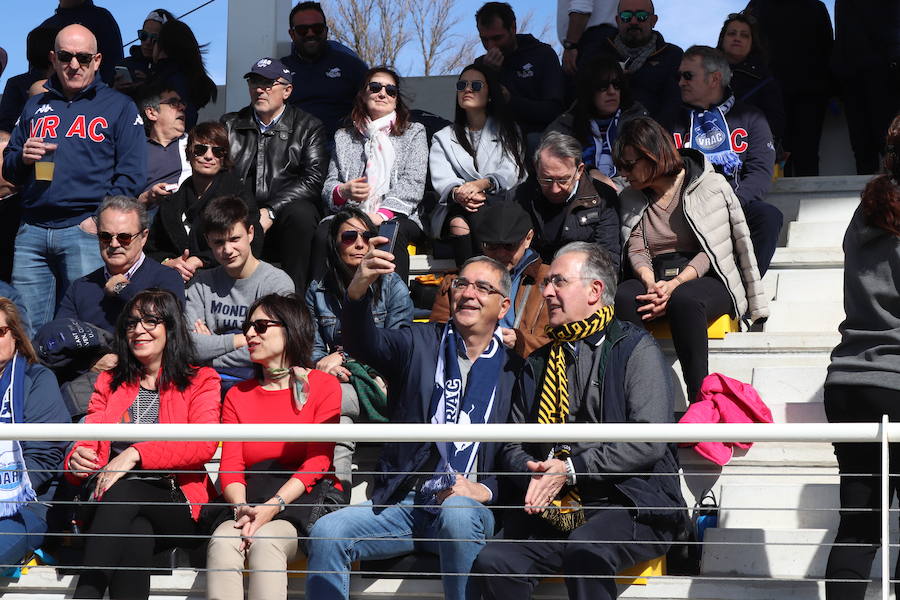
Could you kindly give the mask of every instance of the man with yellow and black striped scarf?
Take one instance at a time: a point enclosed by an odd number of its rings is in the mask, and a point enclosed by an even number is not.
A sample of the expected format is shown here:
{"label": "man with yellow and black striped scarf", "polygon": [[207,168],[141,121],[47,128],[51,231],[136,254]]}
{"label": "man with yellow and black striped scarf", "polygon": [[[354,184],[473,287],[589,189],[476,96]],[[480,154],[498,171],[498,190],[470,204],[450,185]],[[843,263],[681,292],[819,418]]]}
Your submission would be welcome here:
{"label": "man with yellow and black striped scarf", "polygon": [[[507,443],[501,452],[500,467],[522,475],[510,477],[510,487],[525,493],[506,502],[523,504],[524,510],[511,510],[504,523],[505,539],[529,540],[525,543],[489,542],[476,560],[475,570],[490,576],[480,577],[484,598],[529,598],[542,576],[563,573],[571,600],[603,600],[617,597],[615,575],[624,569],[666,553],[682,524],[685,514],[673,448],[666,443],[572,442],[561,440],[556,443]],[[551,342],[528,357],[512,399],[510,419],[518,423],[558,423],[673,422],[673,381],[659,346],[645,330],[616,319],[612,311],[617,277],[609,254],[597,245],[576,241],[559,250],[541,287],[549,313],[547,332]]]}

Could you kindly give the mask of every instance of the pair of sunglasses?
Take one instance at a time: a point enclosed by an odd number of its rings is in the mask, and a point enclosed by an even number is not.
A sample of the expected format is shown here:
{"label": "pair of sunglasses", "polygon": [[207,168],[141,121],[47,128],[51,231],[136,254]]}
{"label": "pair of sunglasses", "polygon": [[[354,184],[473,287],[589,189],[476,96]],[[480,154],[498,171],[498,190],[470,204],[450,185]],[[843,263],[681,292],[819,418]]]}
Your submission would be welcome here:
{"label": "pair of sunglasses", "polygon": [[678,76],[679,80],[691,81],[694,77],[694,73],[689,71],[682,71],[678,73]]}
{"label": "pair of sunglasses", "polygon": [[98,239],[102,245],[109,245],[115,237],[121,247],[128,247],[132,241],[140,236],[144,232],[133,233],[135,234],[125,233],[120,233],[114,234],[110,232],[100,231],[97,234]]}
{"label": "pair of sunglasses", "polygon": [[244,322],[241,329],[244,335],[246,336],[252,327],[257,334],[264,334],[270,326],[284,326],[283,322],[267,319],[256,319],[258,320]]}
{"label": "pair of sunglasses", "polygon": [[651,13],[643,10],[635,11],[626,10],[619,13],[619,17],[622,22],[627,23],[631,22],[632,18],[636,18],[639,23],[643,23],[647,21],[650,17]]}
{"label": "pair of sunglasses", "polygon": [[89,64],[96,55],[96,53],[81,52],[73,53],[66,51],[57,51],[56,56],[59,61],[64,64],[70,63],[73,58],[76,58],[80,65],[85,66]]}
{"label": "pair of sunglasses", "polygon": [[227,154],[227,148],[220,146],[211,146],[207,144],[200,144],[198,143],[193,145],[192,152],[195,157],[200,157],[205,155],[211,147],[214,158],[223,159]]}
{"label": "pair of sunglasses", "polygon": [[142,29],[138,29],[137,33],[139,41],[144,42],[151,41],[149,42],[154,42],[158,41],[159,33],[148,32],[148,31]]}
{"label": "pair of sunglasses", "polygon": [[355,243],[360,235],[361,235],[364,241],[368,242],[378,234],[370,231],[345,230],[340,235],[340,240],[343,245],[350,245]]}
{"label": "pair of sunglasses", "polygon": [[293,31],[300,36],[306,36],[307,32],[311,31],[315,36],[321,36],[325,32],[326,28],[325,23],[315,23],[310,25],[302,24],[293,26]]}
{"label": "pair of sunglasses", "polygon": [[606,91],[611,88],[619,92],[622,88],[622,80],[614,79],[610,80],[598,82],[597,91]]}
{"label": "pair of sunglasses", "polygon": [[383,88],[389,97],[396,97],[398,94],[398,86],[391,84],[385,84],[376,81],[372,81],[367,84],[367,88],[370,93],[375,94],[379,93]]}
{"label": "pair of sunglasses", "polygon": [[461,79],[456,82],[456,89],[458,92],[462,92],[469,88],[476,93],[480,92],[486,84],[481,80],[472,80],[472,81]]}

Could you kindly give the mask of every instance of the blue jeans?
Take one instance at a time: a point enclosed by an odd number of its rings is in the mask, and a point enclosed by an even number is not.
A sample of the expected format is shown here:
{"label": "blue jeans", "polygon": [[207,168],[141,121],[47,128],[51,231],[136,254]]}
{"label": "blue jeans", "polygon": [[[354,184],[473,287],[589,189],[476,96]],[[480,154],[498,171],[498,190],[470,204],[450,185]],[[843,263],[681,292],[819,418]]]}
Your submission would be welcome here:
{"label": "blue jeans", "polygon": [[[494,518],[491,510],[475,500],[460,496],[452,496],[445,501],[437,515],[412,506],[415,497],[412,492],[402,501],[375,514],[371,501],[345,508],[318,519],[310,533],[306,596],[317,600],[349,598],[350,565],[357,560],[390,558],[421,550],[439,555],[446,600],[474,599],[479,597],[477,582],[470,584],[468,575],[475,559],[485,544],[485,538],[493,534]],[[413,536],[453,541],[413,541]]]}
{"label": "blue jeans", "polygon": [[47,522],[27,506],[21,509],[18,514],[8,517],[0,518],[0,573],[7,567],[18,565],[26,555],[40,546],[47,529]]}
{"label": "blue jeans", "polygon": [[58,229],[47,228],[22,222],[16,237],[12,284],[20,292],[24,304],[28,307],[32,325],[35,332],[52,319],[64,294],[73,281],[103,266],[96,236],[86,232],[77,225]]}

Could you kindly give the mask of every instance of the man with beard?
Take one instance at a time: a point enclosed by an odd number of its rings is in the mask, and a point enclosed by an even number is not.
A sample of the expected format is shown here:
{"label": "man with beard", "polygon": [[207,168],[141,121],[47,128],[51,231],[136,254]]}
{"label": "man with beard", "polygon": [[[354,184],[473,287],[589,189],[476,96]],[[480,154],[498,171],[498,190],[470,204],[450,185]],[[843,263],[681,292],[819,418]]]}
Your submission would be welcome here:
{"label": "man with beard", "polygon": [[281,62],[293,73],[293,79],[304,84],[295,88],[288,102],[321,119],[329,140],[341,125],[341,120],[349,115],[354,98],[362,84],[368,66],[353,54],[339,50],[330,44],[327,38],[328,28],[323,10],[319,2],[305,1],[294,6],[289,17],[290,28],[289,33],[292,40],[292,54],[281,58]]}
{"label": "man with beard", "polygon": [[664,40],[662,34],[654,30],[658,19],[652,0],[620,0],[616,17],[618,32],[609,38],[601,50],[621,63],[628,77],[634,99],[642,104],[653,118],[668,127],[676,116],[681,103],[677,79],[678,68],[683,53],[681,48]]}

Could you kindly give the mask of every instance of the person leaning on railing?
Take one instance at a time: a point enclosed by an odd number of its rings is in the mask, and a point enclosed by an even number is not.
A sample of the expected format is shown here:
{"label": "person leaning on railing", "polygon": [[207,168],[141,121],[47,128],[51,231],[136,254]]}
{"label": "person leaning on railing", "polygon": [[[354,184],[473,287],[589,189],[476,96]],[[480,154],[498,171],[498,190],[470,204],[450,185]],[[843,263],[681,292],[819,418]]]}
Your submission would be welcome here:
{"label": "person leaning on railing", "polygon": [[[889,128],[883,162],[885,173],[870,181],[862,193],[861,202],[853,214],[844,238],[844,309],[847,316],[840,326],[841,340],[832,353],[824,388],[825,411],[829,422],[878,422],[887,414],[891,422],[900,420],[900,308],[900,179],[900,117],[896,117]],[[833,443],[841,477],[840,484],[841,514],[838,529],[826,568],[826,578],[860,581],[826,582],[826,599],[831,600],[861,600],[865,597],[873,560],[879,545],[886,548],[890,540],[880,540],[881,450],[877,444]],[[893,442],[890,446],[890,472],[895,474],[900,466],[900,445]],[[895,591],[900,593],[900,586],[895,582]],[[892,481],[892,496],[896,487]]]}
{"label": "person leaning on railing", "polygon": [[[66,442],[51,442],[0,440],[0,471],[3,475],[0,487],[0,573],[5,567],[15,565],[31,551],[39,547],[47,530],[46,515],[49,506],[45,503],[53,497],[57,482],[57,473],[65,452]],[[18,310],[10,299],[0,296],[0,424],[35,423],[64,423],[70,420],[53,373],[40,364],[26,333]]]}
{"label": "person leaning on railing", "polygon": [[[77,514],[87,535],[83,564],[88,568],[79,577],[74,598],[102,598],[108,589],[111,598],[148,598],[151,562],[156,550],[201,542],[178,537],[197,535],[197,520],[202,506],[215,492],[204,467],[216,450],[216,442],[154,441],[135,442],[79,441],[66,458],[68,480],[81,485],[83,502]],[[128,303],[117,321],[115,347],[118,360],[116,366],[98,376],[85,423],[157,424],[176,423],[219,423],[220,409],[220,380],[213,368],[197,368],[191,339],[178,302],[170,291],[155,289],[141,292]]]}
{"label": "person leaning on railing", "polygon": [[[223,442],[220,479],[225,501],[230,504],[213,524],[216,528],[207,551],[207,597],[211,600],[231,600],[244,598],[242,570],[246,556],[249,567],[249,599],[269,600],[286,597],[287,581],[286,566],[298,554],[298,536],[305,538],[316,518],[345,503],[341,485],[331,472],[335,442]],[[313,325],[303,303],[294,296],[268,294],[250,305],[243,329],[258,376],[232,387],[226,395],[223,410],[223,424],[277,423],[292,424],[338,423],[342,401],[340,386],[334,376],[312,368]]]}

